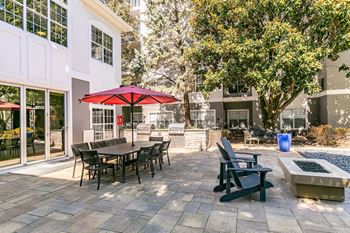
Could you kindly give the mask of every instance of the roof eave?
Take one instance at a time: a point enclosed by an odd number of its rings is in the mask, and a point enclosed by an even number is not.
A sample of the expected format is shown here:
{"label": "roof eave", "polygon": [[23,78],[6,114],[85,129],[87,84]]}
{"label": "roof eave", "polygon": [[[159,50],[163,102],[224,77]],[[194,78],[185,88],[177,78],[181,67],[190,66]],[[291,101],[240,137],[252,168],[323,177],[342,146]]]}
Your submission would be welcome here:
{"label": "roof eave", "polygon": [[115,13],[99,0],[81,0],[84,4],[114,25],[118,27],[123,32],[128,32],[133,30],[133,28],[119,16]]}

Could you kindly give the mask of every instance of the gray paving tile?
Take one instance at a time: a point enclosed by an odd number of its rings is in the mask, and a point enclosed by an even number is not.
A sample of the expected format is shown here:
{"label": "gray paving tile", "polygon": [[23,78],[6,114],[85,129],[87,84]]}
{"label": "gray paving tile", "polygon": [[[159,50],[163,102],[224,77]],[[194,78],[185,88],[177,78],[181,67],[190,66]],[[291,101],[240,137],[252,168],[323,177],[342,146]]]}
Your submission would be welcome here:
{"label": "gray paving tile", "polygon": [[178,222],[178,225],[180,225],[195,228],[204,228],[206,224],[208,217],[208,215],[201,214],[185,213],[181,216],[181,217]]}
{"label": "gray paving tile", "polygon": [[167,233],[172,231],[174,227],[178,220],[178,217],[166,216],[159,215],[155,215],[141,230],[140,233]]}

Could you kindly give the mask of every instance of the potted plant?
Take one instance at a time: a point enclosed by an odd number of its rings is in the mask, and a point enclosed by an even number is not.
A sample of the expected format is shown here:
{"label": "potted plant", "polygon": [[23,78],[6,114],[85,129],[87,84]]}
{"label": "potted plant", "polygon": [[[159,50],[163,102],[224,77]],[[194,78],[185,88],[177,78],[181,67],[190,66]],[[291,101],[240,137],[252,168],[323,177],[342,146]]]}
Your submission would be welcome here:
{"label": "potted plant", "polygon": [[279,148],[281,152],[289,152],[291,147],[292,141],[292,137],[291,133],[287,133],[287,130],[285,129],[283,129],[282,132],[277,134],[277,140]]}

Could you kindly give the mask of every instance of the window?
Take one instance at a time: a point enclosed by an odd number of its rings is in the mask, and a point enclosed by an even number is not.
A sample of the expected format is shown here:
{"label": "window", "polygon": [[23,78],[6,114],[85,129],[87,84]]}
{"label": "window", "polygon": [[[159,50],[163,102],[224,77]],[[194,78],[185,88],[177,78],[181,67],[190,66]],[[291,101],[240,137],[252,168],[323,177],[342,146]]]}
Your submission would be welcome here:
{"label": "window", "polygon": [[59,44],[65,46],[67,46],[67,11],[66,9],[51,1],[50,8],[50,20],[51,20],[50,24],[51,36],[51,41]]}
{"label": "window", "polygon": [[224,88],[224,96],[227,97],[237,97],[242,96],[246,94],[247,95],[251,95],[249,88],[246,85],[244,81],[240,80],[238,80],[234,85]]}
{"label": "window", "polygon": [[92,27],[92,32],[91,53],[91,57],[95,59],[101,61],[110,65],[113,65],[113,41],[112,37],[106,34],[100,30],[93,26]]}
{"label": "window", "polygon": [[114,132],[114,110],[108,109],[103,109],[93,108],[92,111],[92,127],[94,131],[95,140],[99,140],[113,138]]}
{"label": "window", "polygon": [[306,126],[305,114],[305,110],[303,109],[286,109],[288,110],[284,110],[281,114],[281,128],[284,129],[304,129]]}
{"label": "window", "polygon": [[139,7],[140,5],[140,0],[130,0],[130,5],[133,7]]}
{"label": "window", "polygon": [[249,111],[248,109],[245,109],[241,110],[228,110],[228,128],[246,128],[248,127],[249,119]]}
{"label": "window", "polygon": [[23,0],[0,0],[0,20],[3,21],[20,28],[23,28]]}
{"label": "window", "polygon": [[191,119],[194,125],[194,127],[199,128],[211,128],[215,127],[216,123],[215,118],[215,110],[191,110],[190,115],[191,115]]}
{"label": "window", "polygon": [[47,38],[48,18],[47,20],[48,13],[47,4],[47,0],[27,0],[27,31],[37,35],[44,38]]}
{"label": "window", "polygon": [[150,124],[154,124],[158,129],[163,129],[168,128],[169,124],[173,122],[173,112],[169,111],[165,112],[150,112],[149,115],[149,122]]}

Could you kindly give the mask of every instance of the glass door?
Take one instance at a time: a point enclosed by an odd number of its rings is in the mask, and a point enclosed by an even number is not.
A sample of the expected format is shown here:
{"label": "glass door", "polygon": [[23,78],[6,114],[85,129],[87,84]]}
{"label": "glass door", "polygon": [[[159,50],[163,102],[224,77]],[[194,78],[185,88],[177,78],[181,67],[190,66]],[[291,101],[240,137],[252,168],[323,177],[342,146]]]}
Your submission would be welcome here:
{"label": "glass door", "polygon": [[21,89],[18,87],[7,85],[0,85],[0,168],[2,167],[19,164],[21,163],[21,152],[20,148],[21,128],[20,129],[21,121],[21,103],[20,98]]}
{"label": "glass door", "polygon": [[53,158],[65,155],[65,108],[65,94],[56,92],[49,92],[49,96],[50,118],[50,140],[49,138],[50,151],[49,158]]}
{"label": "glass door", "polygon": [[45,136],[46,132],[45,115],[45,91],[41,90],[30,89],[26,89],[26,126],[27,158],[27,162],[37,161],[45,159],[45,142],[46,138]]}

